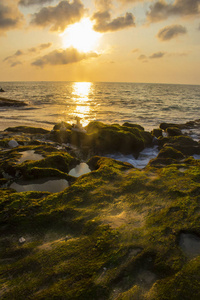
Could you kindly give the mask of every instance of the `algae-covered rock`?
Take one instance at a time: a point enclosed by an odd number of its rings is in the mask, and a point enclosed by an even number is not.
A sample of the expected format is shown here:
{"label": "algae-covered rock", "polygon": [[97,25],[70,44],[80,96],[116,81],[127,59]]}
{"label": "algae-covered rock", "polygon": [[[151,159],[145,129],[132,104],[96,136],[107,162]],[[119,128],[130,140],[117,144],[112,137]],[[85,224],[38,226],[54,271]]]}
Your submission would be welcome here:
{"label": "algae-covered rock", "polygon": [[50,155],[43,159],[38,161],[34,161],[24,162],[23,164],[19,165],[18,169],[23,173],[21,174],[31,174],[33,168],[51,169],[55,169],[60,171],[63,172],[68,173],[71,168],[76,165],[79,161],[79,160],[73,157],[67,153],[58,153],[60,154],[55,153],[51,155]]}
{"label": "algae-covered rock", "polygon": [[22,126],[18,126],[16,127],[10,127],[6,129],[5,130],[5,131],[12,132],[28,133],[31,134],[44,134],[49,133],[49,131],[45,129],[41,128],[34,127]]}
{"label": "algae-covered rock", "polygon": [[168,145],[168,146],[172,147],[177,150],[181,152],[185,155],[189,155],[198,154],[200,153],[200,144],[196,141],[194,141],[191,137],[185,136],[173,136],[171,137],[167,137],[159,138],[159,142],[160,146]]}
{"label": "algae-covered rock", "polygon": [[171,147],[166,146],[165,148],[164,146],[163,150],[162,148],[157,157],[158,158],[170,158],[177,159],[179,160],[184,158],[184,155],[179,151]]}
{"label": "algae-covered rock", "polygon": [[144,131],[142,126],[133,124],[125,123],[121,126],[117,124],[107,125],[101,122],[93,121],[88,124],[85,128],[81,130],[71,127],[70,131],[70,125],[67,124],[65,130],[63,130],[60,124],[56,125],[55,129],[51,134],[52,139],[59,142],[69,143],[78,147],[85,151],[90,152],[96,154],[100,154],[117,152],[126,153],[137,153],[139,152],[152,143],[152,135],[148,132]]}
{"label": "algae-covered rock", "polygon": [[170,136],[178,136],[182,135],[182,134],[181,130],[175,127],[167,127],[166,131],[169,137]]}
{"label": "algae-covered rock", "polygon": [[157,138],[162,137],[162,129],[153,129],[151,133],[153,136]]}
{"label": "algae-covered rock", "polygon": [[144,131],[142,127],[141,128],[136,125],[124,123],[123,127],[117,124],[109,125],[104,124],[100,122],[91,122],[86,128],[87,132],[87,136],[84,141],[84,145],[93,148],[95,152],[104,153],[114,152],[129,153],[139,152],[152,143],[152,137],[150,133]]}

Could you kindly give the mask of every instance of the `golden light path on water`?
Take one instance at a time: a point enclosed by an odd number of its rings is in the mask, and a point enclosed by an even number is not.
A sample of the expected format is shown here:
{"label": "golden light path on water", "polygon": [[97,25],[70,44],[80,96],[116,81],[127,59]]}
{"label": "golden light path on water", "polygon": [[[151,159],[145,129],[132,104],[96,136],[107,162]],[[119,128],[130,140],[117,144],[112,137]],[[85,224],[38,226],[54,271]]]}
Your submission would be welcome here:
{"label": "golden light path on water", "polygon": [[89,82],[75,82],[72,87],[73,89],[72,95],[74,95],[75,96],[71,99],[75,102],[76,106],[76,108],[73,113],[74,117],[78,117],[81,118],[81,123],[84,127],[85,126],[89,123],[88,122],[85,117],[89,114],[91,109],[90,104],[89,94],[90,94],[92,89],[93,83]]}

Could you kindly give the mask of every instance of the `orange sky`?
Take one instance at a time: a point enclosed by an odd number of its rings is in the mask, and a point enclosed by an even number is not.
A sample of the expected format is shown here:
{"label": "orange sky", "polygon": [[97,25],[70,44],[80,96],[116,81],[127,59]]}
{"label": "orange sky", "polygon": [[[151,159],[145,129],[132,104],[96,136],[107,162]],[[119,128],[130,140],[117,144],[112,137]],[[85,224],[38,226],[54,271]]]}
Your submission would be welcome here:
{"label": "orange sky", "polygon": [[115,1],[109,0],[62,0],[0,0],[0,81],[25,80],[33,81],[37,80],[80,81],[103,81],[169,83],[200,84],[200,0],[119,0]]}

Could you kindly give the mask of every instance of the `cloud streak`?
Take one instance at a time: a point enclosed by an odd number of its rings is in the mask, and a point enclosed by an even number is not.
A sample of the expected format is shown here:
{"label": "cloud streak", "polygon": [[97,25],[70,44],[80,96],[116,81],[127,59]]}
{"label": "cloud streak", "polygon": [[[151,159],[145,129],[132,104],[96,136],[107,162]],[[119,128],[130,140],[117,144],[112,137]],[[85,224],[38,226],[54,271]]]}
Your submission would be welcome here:
{"label": "cloud streak", "polygon": [[172,39],[180,35],[186,34],[187,32],[186,28],[184,26],[180,25],[170,25],[172,26],[167,26],[162,29],[158,32],[157,37],[162,41],[167,41]]}
{"label": "cloud streak", "polygon": [[149,56],[149,59],[156,59],[161,58],[167,53],[163,52],[155,52],[157,53],[153,53],[153,54]]}
{"label": "cloud streak", "polygon": [[63,50],[55,50],[44,56],[39,58],[33,62],[32,63],[33,66],[41,67],[41,68],[45,66],[46,65],[64,65],[76,63],[86,59],[93,58],[98,56],[98,54],[94,52],[85,53],[83,52],[79,52],[74,48],[70,47],[72,48],[70,48]]}
{"label": "cloud streak", "polygon": [[64,31],[67,26],[74,23],[78,22],[83,16],[85,12],[84,6],[83,5],[80,0],[73,0],[73,2],[65,1],[63,1],[59,2],[57,6],[55,6],[43,7],[39,12],[32,15],[32,19],[31,24],[36,26],[45,27],[50,26],[51,31]]}
{"label": "cloud streak", "polygon": [[152,5],[151,4],[150,9],[147,15],[147,19],[151,22],[158,22],[167,19],[168,17],[177,16],[183,17],[190,16],[198,16],[200,13],[200,0],[177,0],[173,3],[169,3],[164,0],[159,0]]}
{"label": "cloud streak", "polygon": [[19,3],[19,5],[26,6],[26,7],[34,5],[43,5],[43,4],[52,2],[55,0],[20,0]]}
{"label": "cloud streak", "polygon": [[135,19],[132,13],[126,13],[125,16],[118,17],[112,20],[111,19],[111,15],[109,11],[107,10],[108,11],[98,12],[93,15],[93,20],[97,21],[96,22],[96,23],[93,28],[94,28],[95,31],[102,32],[111,32],[120,30],[126,28],[135,26]]}
{"label": "cloud streak", "polygon": [[52,43],[44,43],[35,47],[29,48],[30,49],[24,51],[20,50],[17,50],[13,55],[6,57],[3,61],[8,63],[11,67],[14,67],[22,63],[23,62],[19,61],[19,57],[21,59],[27,57],[25,56],[30,56],[30,54],[34,54],[39,53],[50,47],[51,47]]}

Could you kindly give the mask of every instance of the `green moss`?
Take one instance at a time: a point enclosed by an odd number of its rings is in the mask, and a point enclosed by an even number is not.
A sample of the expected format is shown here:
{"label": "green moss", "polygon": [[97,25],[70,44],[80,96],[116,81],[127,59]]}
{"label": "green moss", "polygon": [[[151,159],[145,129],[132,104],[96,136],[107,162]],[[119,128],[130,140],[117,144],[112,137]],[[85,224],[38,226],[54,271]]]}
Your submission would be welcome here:
{"label": "green moss", "polygon": [[181,271],[175,274],[174,276],[158,281],[148,294],[146,299],[153,300],[176,300],[181,299],[186,300],[191,299],[198,300],[200,297],[200,256],[199,258],[194,259],[186,264]]}
{"label": "green moss", "polygon": [[[199,193],[200,189],[199,178],[199,162],[191,157],[181,162],[176,158],[177,150],[167,148],[167,158],[176,163],[157,167],[150,165],[141,171],[128,164],[103,157],[93,157],[88,162],[93,171],[74,180],[69,187],[62,192],[53,194],[38,192],[29,192],[17,193],[10,189],[1,189],[0,206],[0,254],[1,262],[0,271],[2,275],[0,281],[3,287],[1,294],[2,299],[99,299],[198,299],[200,291],[199,283],[199,256],[189,261],[179,245],[180,232],[195,232],[200,235],[199,220]],[[0,153],[1,170],[13,170],[13,175],[18,169],[27,177],[31,178],[42,177],[47,175],[68,178],[66,172],[76,160],[66,152],[60,151],[49,145],[31,145],[18,148],[23,149],[33,149],[45,157],[40,161],[27,161],[20,165],[15,164],[19,156],[18,149]],[[98,122],[88,125],[87,138],[91,138],[90,143],[97,141],[106,128],[110,136],[114,137],[120,135],[125,137],[135,135],[144,142],[144,130],[140,127],[126,125],[122,126],[115,124],[109,126]],[[153,281],[149,282],[141,279],[141,274],[146,273],[153,276]],[[20,237],[25,237],[25,243],[18,242]],[[186,168],[183,173],[180,168]],[[87,137],[81,136],[82,141]]]}

